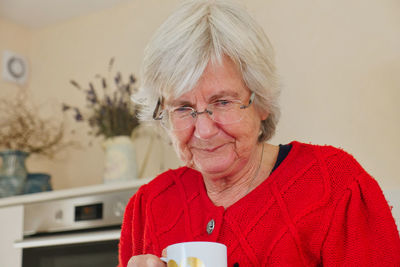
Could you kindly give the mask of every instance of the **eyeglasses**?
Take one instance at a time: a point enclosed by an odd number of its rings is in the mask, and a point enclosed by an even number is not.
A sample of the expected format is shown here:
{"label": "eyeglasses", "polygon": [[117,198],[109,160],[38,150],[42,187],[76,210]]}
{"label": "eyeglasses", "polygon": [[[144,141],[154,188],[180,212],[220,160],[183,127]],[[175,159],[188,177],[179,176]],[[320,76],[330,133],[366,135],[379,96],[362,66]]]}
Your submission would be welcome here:
{"label": "eyeglasses", "polygon": [[193,108],[188,106],[176,107],[169,109],[159,111],[161,104],[161,100],[159,99],[153,114],[153,119],[160,121],[162,126],[168,129],[177,131],[184,130],[194,125],[198,115],[207,114],[214,121],[220,124],[224,125],[236,123],[242,120],[244,114],[243,110],[249,107],[253,102],[256,94],[252,91],[248,104],[245,105],[239,100],[220,99],[209,104],[206,109],[200,112]]}

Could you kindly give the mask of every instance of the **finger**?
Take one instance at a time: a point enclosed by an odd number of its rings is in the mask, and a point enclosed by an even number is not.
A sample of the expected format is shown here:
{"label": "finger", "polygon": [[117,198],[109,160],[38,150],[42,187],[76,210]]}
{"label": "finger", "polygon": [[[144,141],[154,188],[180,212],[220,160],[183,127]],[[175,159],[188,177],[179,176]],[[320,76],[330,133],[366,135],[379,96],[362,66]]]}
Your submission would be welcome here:
{"label": "finger", "polygon": [[152,256],[154,257],[148,257],[146,260],[146,266],[151,267],[164,267],[165,265],[165,263],[161,261],[158,257]]}
{"label": "finger", "polygon": [[166,266],[164,262],[162,261],[157,257],[154,255],[148,254],[146,255],[139,255],[131,257],[128,263],[127,267],[164,267]]}
{"label": "finger", "polygon": [[167,253],[166,248],[162,250],[162,257],[166,258],[167,257]]}
{"label": "finger", "polygon": [[127,264],[127,267],[134,267],[134,262],[133,262],[135,258],[135,256],[134,256],[130,258]]}

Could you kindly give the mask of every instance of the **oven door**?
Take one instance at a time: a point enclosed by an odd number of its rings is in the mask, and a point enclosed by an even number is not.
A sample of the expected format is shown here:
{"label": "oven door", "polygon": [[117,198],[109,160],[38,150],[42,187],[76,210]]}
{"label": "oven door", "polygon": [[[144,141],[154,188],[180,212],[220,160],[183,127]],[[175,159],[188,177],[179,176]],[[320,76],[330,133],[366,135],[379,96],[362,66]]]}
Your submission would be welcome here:
{"label": "oven door", "polygon": [[108,230],[79,232],[45,235],[26,238],[22,241],[16,242],[14,247],[23,248],[22,267],[86,267],[90,266],[103,267],[110,267],[118,265],[118,246],[120,235],[120,229],[110,229]]}

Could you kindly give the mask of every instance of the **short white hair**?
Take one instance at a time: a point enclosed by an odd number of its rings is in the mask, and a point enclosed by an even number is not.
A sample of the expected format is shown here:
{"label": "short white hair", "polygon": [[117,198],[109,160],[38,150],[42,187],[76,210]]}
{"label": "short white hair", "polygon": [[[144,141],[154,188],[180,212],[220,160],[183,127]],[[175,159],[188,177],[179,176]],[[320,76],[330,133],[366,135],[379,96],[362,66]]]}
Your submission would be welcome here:
{"label": "short white hair", "polygon": [[220,0],[191,0],[183,2],[180,6],[161,26],[150,41],[146,48],[141,73],[142,82],[138,92],[134,97],[134,101],[143,105],[138,117],[143,121],[153,121],[153,113],[159,99],[169,98],[174,99],[191,90],[197,83],[209,62],[221,63],[224,55],[229,57],[236,64],[240,71],[247,87],[256,94],[254,105],[257,109],[269,112],[268,118],[261,122],[261,133],[259,137],[259,142],[267,140],[273,136],[280,113],[278,102],[280,88],[274,62],[274,51],[268,39],[261,26],[246,12],[244,8],[233,2]]}

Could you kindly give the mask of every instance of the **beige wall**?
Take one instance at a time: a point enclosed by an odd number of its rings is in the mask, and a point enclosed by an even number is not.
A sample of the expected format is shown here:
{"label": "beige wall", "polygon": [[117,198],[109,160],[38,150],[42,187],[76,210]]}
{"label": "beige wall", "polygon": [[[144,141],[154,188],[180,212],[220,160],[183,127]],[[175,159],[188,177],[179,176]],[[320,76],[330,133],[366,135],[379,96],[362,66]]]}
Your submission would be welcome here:
{"label": "beige wall", "polygon": [[[400,99],[400,4],[397,0],[371,1],[276,1],[249,0],[244,2],[248,9],[263,26],[275,48],[283,86],[281,99],[282,115],[277,134],[271,141],[276,144],[296,140],[321,144],[330,144],[341,147],[353,154],[360,162],[379,182],[384,187],[400,187],[400,172],[396,166],[400,159],[399,153],[400,147],[400,112],[398,103]],[[62,102],[84,105],[84,96],[70,86],[68,81],[72,78],[82,83],[92,80],[94,73],[105,73],[108,60],[112,55],[116,57],[116,68],[127,74],[131,72],[138,74],[144,47],[150,37],[179,1],[147,0],[138,0],[106,10],[44,28],[29,31],[8,23],[0,22],[0,49],[8,49],[28,55],[31,66],[31,76],[29,86],[37,101],[44,101],[51,105],[58,105]],[[89,140],[86,134],[87,129],[79,125],[76,136],[80,138],[85,147],[80,150],[68,150],[53,161],[37,158],[30,158],[28,164],[30,171],[46,171],[52,174],[55,188],[66,188],[101,183],[103,156],[99,141],[92,146],[86,146]],[[151,163],[143,176],[149,177],[166,168],[176,166],[178,162],[169,147],[157,141],[153,147],[163,149],[151,155]],[[3,34],[16,31],[21,41],[3,43]],[[138,158],[140,164],[149,140],[138,141]],[[0,81],[0,87],[11,87]],[[74,122],[70,120],[70,126],[77,128]]]}
{"label": "beige wall", "polygon": [[[4,19],[0,17],[0,57],[2,58],[3,50],[10,50],[23,56],[27,57],[29,52],[31,32],[27,28],[23,27]],[[9,95],[13,95],[16,91],[18,87],[11,83],[3,81],[0,77],[0,96]],[[0,73],[3,71],[0,69]]]}
{"label": "beige wall", "polygon": [[400,2],[395,0],[373,1],[340,1],[272,1],[267,7],[261,8],[262,0],[250,8],[264,25],[276,49],[278,66],[282,77],[284,90],[281,97],[282,119],[274,142],[282,142],[294,139],[321,144],[330,144],[341,147],[355,156],[359,161],[380,183],[384,187],[400,187],[400,172],[396,166],[400,161],[399,153],[400,147],[400,109],[398,103],[400,99],[400,16]]}

